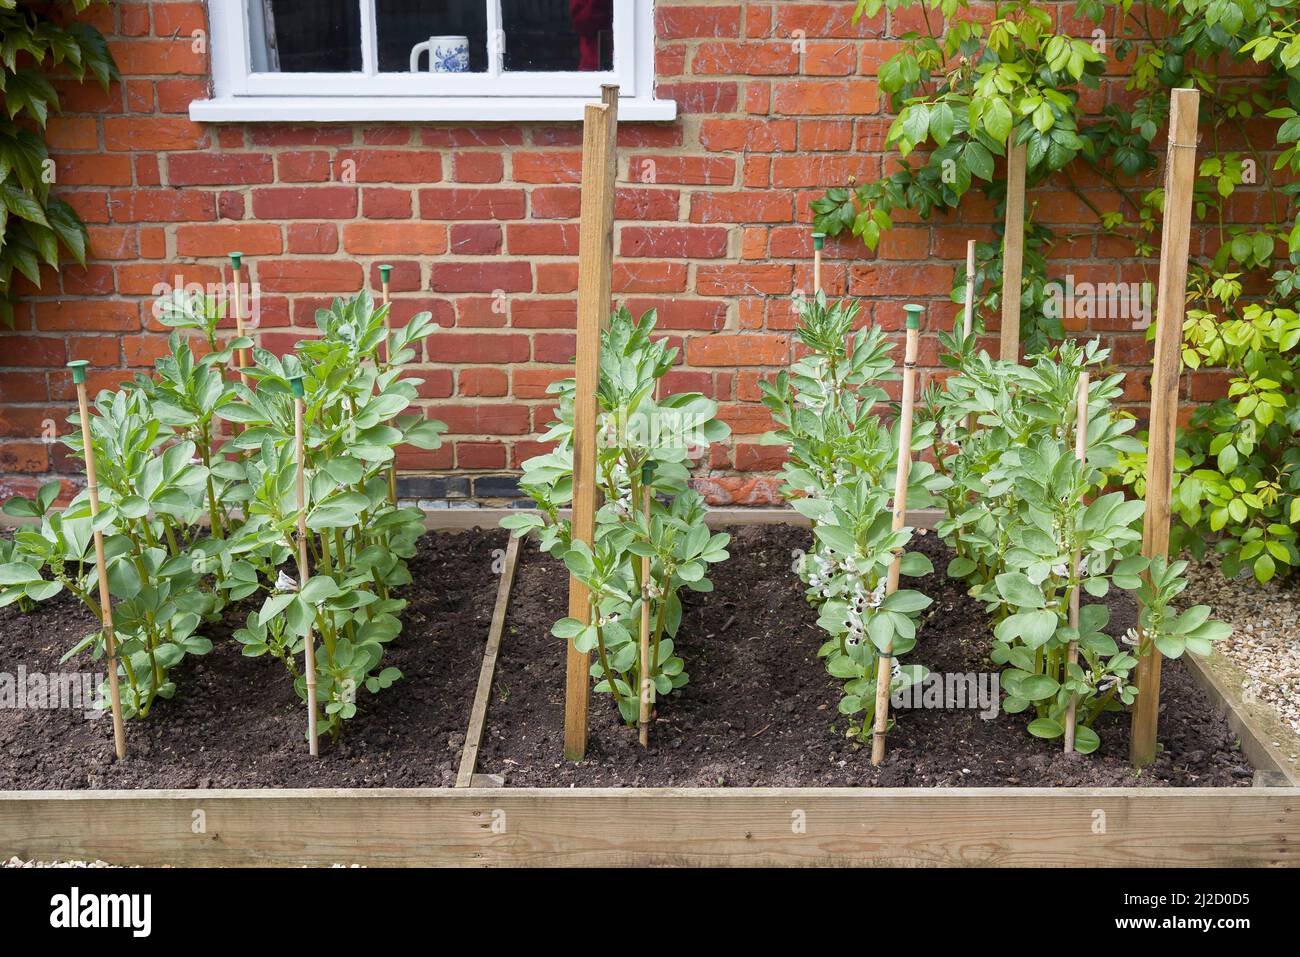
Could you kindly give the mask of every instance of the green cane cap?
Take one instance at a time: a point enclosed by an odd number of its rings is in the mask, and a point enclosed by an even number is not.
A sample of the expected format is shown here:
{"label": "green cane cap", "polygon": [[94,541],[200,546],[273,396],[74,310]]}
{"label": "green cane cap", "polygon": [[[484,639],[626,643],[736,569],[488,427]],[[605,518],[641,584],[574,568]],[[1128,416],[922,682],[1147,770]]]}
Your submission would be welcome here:
{"label": "green cane cap", "polygon": [[814,249],[819,250],[823,249],[826,236],[825,232],[813,232],[812,234]]}
{"label": "green cane cap", "polygon": [[906,315],[906,328],[915,330],[920,328],[920,320],[925,311],[925,306],[918,304],[906,304],[904,308]]}
{"label": "green cane cap", "polygon": [[86,371],[89,364],[89,360],[81,359],[67,362],[67,367],[71,369],[74,384],[81,384],[86,382]]}
{"label": "green cane cap", "polygon": [[230,252],[230,259],[232,268],[237,270],[241,268],[243,253],[241,252]]}
{"label": "green cane cap", "polygon": [[303,398],[305,395],[305,391],[303,382],[303,378],[299,376],[300,377],[293,377],[290,381],[293,394],[296,398]]}
{"label": "green cane cap", "polygon": [[655,465],[653,461],[644,464],[642,470],[642,485],[648,485],[652,482],[655,469]]}
{"label": "green cane cap", "polygon": [[393,267],[390,265],[379,265],[379,272],[382,282],[386,283],[389,281],[391,273]]}

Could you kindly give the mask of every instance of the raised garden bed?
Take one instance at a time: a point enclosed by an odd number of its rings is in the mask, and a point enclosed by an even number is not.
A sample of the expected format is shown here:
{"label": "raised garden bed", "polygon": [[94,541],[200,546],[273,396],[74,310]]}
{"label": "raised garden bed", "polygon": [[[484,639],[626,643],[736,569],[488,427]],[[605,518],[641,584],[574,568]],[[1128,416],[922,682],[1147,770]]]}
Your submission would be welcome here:
{"label": "raised garden bed", "polygon": [[[734,531],[746,546],[721,566],[711,602],[689,604],[683,635],[700,630],[693,681],[658,719],[647,755],[594,699],[589,758],[571,769],[558,759],[561,689],[529,686],[524,662],[542,674],[563,664],[562,643],[539,640],[563,596],[562,579],[533,547],[522,550],[489,698],[475,785],[503,780],[507,787],[452,787],[499,583],[503,535],[494,529],[423,538],[404,632],[392,653],[417,655],[425,637],[440,644],[427,658],[428,680],[412,671],[345,729],[345,742],[313,762],[304,752],[286,684],[282,717],[248,730],[254,747],[282,723],[265,763],[248,760],[251,745],[234,720],[255,710],[231,703],[223,714],[198,708],[196,685],[131,730],[133,753],[127,765],[112,768],[108,723],[32,711],[20,717],[45,724],[46,746],[38,755],[13,756],[12,722],[0,739],[5,790],[0,796],[0,857],[98,859],[125,864],[228,865],[363,863],[429,865],[685,863],[697,864],[1272,865],[1291,863],[1300,829],[1300,789],[1253,786],[1249,762],[1216,702],[1169,662],[1161,728],[1167,753],[1141,777],[1125,769],[1121,734],[1105,753],[1067,758],[1009,724],[1024,719],[1006,715],[985,723],[975,711],[902,711],[889,758],[879,770],[832,731],[834,692],[808,647],[812,626],[789,562],[804,529],[756,527]],[[921,642],[932,667],[980,671],[979,633],[956,591],[944,587]],[[493,524],[499,512],[431,513],[430,524]],[[238,660],[246,694],[274,700],[274,681],[261,685]],[[74,753],[99,770],[76,784],[67,777]],[[226,734],[228,752],[202,745],[205,721]],[[193,679],[223,681],[220,648]],[[66,642],[32,616],[51,645],[62,650]],[[733,511],[709,516],[715,526],[744,520]],[[766,511],[748,516],[760,524],[791,517]],[[90,738],[60,753],[59,728],[66,738]],[[41,770],[59,753],[62,779]],[[8,610],[1,644],[17,633]],[[684,787],[573,787],[671,783]],[[731,705],[708,720],[696,710]],[[1129,786],[1056,787],[1074,782]],[[969,631],[966,642],[940,637]]]}

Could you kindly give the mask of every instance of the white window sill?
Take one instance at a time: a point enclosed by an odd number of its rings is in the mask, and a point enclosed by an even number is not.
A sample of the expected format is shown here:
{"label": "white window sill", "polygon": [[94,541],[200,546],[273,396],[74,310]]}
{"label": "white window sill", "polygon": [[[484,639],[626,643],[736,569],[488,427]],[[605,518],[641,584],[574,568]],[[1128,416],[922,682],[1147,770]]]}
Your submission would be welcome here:
{"label": "white window sill", "polygon": [[[193,101],[189,110],[190,119],[199,122],[325,122],[526,121],[582,120],[585,105],[597,100],[578,97],[309,97],[240,96]],[[666,121],[676,119],[677,105],[674,100],[626,98],[619,101],[619,119],[623,121]]]}

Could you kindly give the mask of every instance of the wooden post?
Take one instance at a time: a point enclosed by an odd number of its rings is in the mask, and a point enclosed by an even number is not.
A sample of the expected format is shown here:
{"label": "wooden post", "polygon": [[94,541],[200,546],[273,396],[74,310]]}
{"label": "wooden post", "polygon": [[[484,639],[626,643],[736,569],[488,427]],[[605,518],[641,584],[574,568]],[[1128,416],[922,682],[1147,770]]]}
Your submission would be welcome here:
{"label": "wooden post", "polygon": [[[1075,455],[1082,464],[1086,462],[1089,391],[1089,371],[1085,368],[1080,374],[1077,392],[1077,410]],[[1066,753],[1074,752],[1075,731],[1077,707],[1077,696],[1072,695],[1068,706],[1064,734],[1064,749]],[[1077,586],[1071,590],[1069,598],[1069,626],[1077,631],[1079,626],[1081,595],[1081,586]],[[1078,640],[1069,642],[1067,657],[1067,668],[1078,663]],[[1082,552],[1076,549],[1071,556],[1071,576],[1078,575]]]}
{"label": "wooden post", "polygon": [[[305,477],[304,406],[304,386],[302,377],[296,377],[290,380],[294,397],[295,419],[296,489],[298,510],[297,531],[298,543],[297,563],[299,592],[305,586],[308,576]],[[319,755],[317,727],[317,683],[313,636],[309,628],[304,641],[304,666],[308,703],[308,728],[309,754],[314,757]]]}
{"label": "wooden post", "polygon": [[[613,242],[613,210],[616,174],[617,87],[602,86],[602,103],[585,106],[580,220],[573,456],[572,540],[593,543],[594,515],[597,507],[596,464],[596,425],[598,404],[600,337],[609,320]],[[586,751],[590,689],[589,654],[578,651],[570,640],[566,663],[564,759],[581,761]],[[589,595],[585,586],[575,577],[570,575],[568,615],[585,623],[590,621]]]}
{"label": "wooden post", "polygon": [[[904,307],[906,314],[906,339],[902,393],[902,406],[897,426],[899,441],[892,511],[892,527],[895,532],[903,527],[906,519],[907,491],[910,471],[916,367],[920,319],[925,307],[918,304],[910,304]],[[878,666],[874,731],[872,741],[872,763],[877,766],[884,758],[893,659],[892,642],[880,653]],[[893,594],[898,588],[903,550],[899,549],[895,553],[887,574],[886,595]]]}
{"label": "wooden post", "polygon": [[[230,252],[230,258],[233,276],[233,305],[236,328],[236,338],[243,338],[245,334],[242,304],[242,252]],[[245,370],[248,365],[248,349],[239,348],[236,355],[236,364],[241,382],[248,387],[248,378]]]}
{"label": "wooden post", "polygon": [[[1181,348],[1190,236],[1200,92],[1194,89],[1174,89],[1171,96],[1157,308],[1157,322],[1151,404],[1142,554],[1149,558],[1167,555],[1171,515],[1170,500],[1181,366]],[[1136,679],[1138,694],[1132,710],[1130,761],[1139,768],[1151,763],[1155,758],[1159,702],[1161,654],[1144,634],[1140,640]]]}
{"label": "wooden post", "polygon": [[[642,602],[640,624],[640,670],[641,680],[639,714],[640,745],[648,749],[648,732],[652,697],[654,688],[653,677],[650,673],[652,666],[650,648],[651,617],[650,612],[651,593],[650,588],[651,556],[643,556],[641,560]],[[642,499],[643,517],[648,530],[651,522],[651,495],[650,482],[652,474],[648,466],[642,474]]]}
{"label": "wooden post", "polygon": [[[126,743],[117,672],[118,666],[110,591],[108,583],[102,531],[96,529],[93,534],[95,551],[102,627],[105,639],[107,668],[116,758],[120,760],[126,757]],[[99,501],[94,450],[90,427],[86,379],[88,360],[74,360],[66,364],[72,369],[73,381],[76,386],[87,477],[87,485],[92,523],[99,513]]]}
{"label": "wooden post", "polygon": [[1023,144],[1013,144],[1009,141],[1015,134],[1014,129],[1008,141],[1007,160],[1007,185],[1003,255],[1002,313],[999,358],[1018,362],[1020,349],[1020,320],[1024,248],[1025,212],[1026,148]]}
{"label": "wooden post", "polygon": [[821,281],[821,272],[822,252],[826,234],[823,232],[813,232],[812,236],[813,240],[814,256],[813,287],[813,292],[814,296],[821,291],[822,286]]}
{"label": "wooden post", "polygon": [[[379,265],[379,271],[381,280],[382,296],[381,306],[389,307],[390,312],[385,312],[383,323],[384,327],[384,362],[385,366],[391,363],[391,348],[389,340],[391,333],[390,280],[392,265]],[[390,503],[396,506],[398,500],[397,495],[397,477],[396,454],[388,470],[388,482]]]}

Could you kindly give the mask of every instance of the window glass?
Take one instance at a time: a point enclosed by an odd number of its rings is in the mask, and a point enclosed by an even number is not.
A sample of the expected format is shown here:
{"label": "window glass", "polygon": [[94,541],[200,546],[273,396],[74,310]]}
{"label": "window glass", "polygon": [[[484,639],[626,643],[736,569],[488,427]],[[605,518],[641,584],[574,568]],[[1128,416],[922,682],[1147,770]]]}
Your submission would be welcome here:
{"label": "window glass", "polygon": [[484,72],[487,68],[487,42],[486,3],[482,0],[375,0],[378,64],[379,72],[409,72],[414,61],[419,72]]}
{"label": "window glass", "polygon": [[612,0],[501,0],[502,27],[505,38],[503,69],[514,71],[539,71],[544,72],[613,70]]}
{"label": "window glass", "polygon": [[356,0],[250,0],[249,12],[252,23],[261,26],[262,45],[254,42],[252,51],[255,70],[267,72],[360,72],[362,67],[360,8]]}

